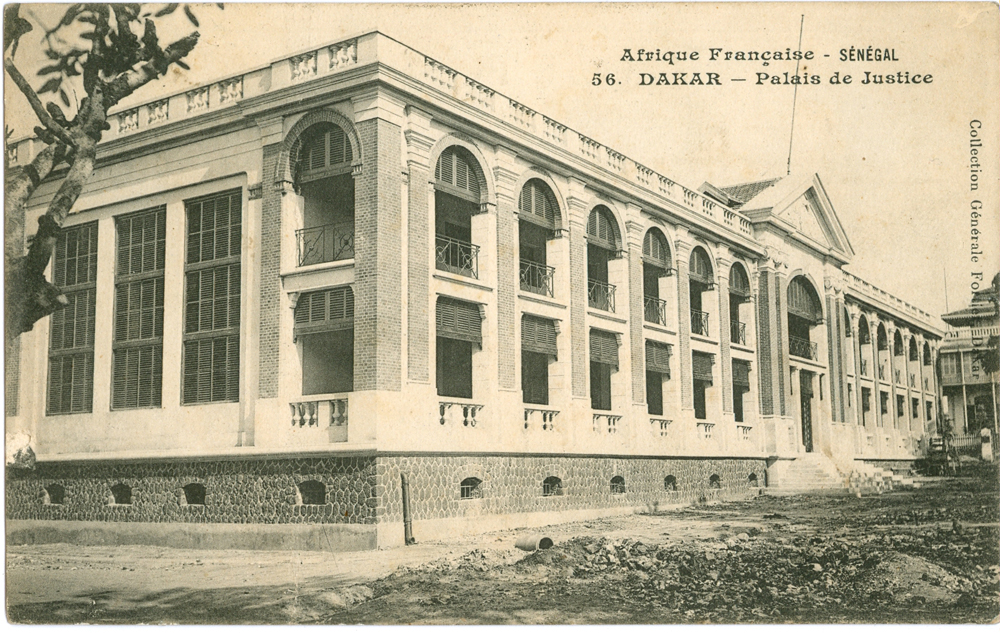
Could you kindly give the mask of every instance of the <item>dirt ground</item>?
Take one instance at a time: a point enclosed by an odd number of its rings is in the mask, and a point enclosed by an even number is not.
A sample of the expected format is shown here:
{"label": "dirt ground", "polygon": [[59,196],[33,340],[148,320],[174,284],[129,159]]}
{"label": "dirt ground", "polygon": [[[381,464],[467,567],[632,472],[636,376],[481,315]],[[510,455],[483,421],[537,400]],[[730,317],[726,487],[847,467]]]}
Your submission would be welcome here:
{"label": "dirt ground", "polygon": [[515,530],[467,537],[457,542],[422,542],[406,548],[359,553],[206,551],[145,547],[85,547],[59,544],[7,548],[7,600],[9,620],[21,623],[431,623],[491,624],[755,622],[992,622],[1000,611],[999,499],[995,484],[950,478],[933,482],[920,489],[867,497],[829,496],[761,497],[747,501],[694,506],[676,511],[625,516],[532,530],[554,539],[554,548],[529,554],[513,547],[516,539],[529,532]]}

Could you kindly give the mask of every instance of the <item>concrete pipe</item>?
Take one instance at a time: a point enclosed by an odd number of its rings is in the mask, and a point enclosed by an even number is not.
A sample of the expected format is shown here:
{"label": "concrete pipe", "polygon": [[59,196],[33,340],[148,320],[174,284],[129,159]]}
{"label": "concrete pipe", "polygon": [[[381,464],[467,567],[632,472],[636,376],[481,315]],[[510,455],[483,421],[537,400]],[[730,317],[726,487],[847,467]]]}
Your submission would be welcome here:
{"label": "concrete pipe", "polygon": [[547,537],[536,535],[526,535],[521,537],[516,541],[515,546],[519,549],[526,551],[542,550],[551,548],[554,545],[552,539]]}

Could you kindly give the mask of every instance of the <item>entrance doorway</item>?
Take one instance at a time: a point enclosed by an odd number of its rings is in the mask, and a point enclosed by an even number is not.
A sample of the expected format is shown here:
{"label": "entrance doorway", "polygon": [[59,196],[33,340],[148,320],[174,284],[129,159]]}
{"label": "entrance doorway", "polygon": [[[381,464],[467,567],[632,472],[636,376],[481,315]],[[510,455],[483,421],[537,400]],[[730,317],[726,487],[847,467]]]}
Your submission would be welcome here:
{"label": "entrance doorway", "polygon": [[801,370],[799,372],[801,411],[801,418],[803,443],[806,452],[813,452],[812,400],[813,396],[812,387],[812,382],[813,372]]}

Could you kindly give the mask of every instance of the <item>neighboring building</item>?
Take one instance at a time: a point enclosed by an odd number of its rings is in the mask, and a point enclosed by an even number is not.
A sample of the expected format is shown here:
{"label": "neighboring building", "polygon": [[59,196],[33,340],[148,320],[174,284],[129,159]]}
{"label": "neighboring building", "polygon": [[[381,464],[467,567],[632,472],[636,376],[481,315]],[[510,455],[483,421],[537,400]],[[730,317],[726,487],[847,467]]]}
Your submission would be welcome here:
{"label": "neighboring building", "polygon": [[957,435],[978,435],[982,428],[991,429],[996,439],[998,375],[987,371],[981,361],[984,353],[991,344],[995,349],[1000,331],[1000,319],[995,298],[996,287],[974,293],[971,303],[968,307],[942,315],[942,319],[950,326],[941,344],[940,355],[940,376],[945,414]]}
{"label": "neighboring building", "polygon": [[[378,32],[372,32],[114,115],[94,173],[59,239],[51,274],[72,303],[22,336],[11,366],[8,430],[30,435],[39,466],[8,477],[7,517],[162,522],[356,524],[361,546],[402,543],[400,474],[409,477],[414,521],[423,532],[530,524],[723,494],[744,494],[791,471],[778,468],[809,454],[849,473],[858,460],[913,460],[936,415],[934,360],[941,333],[932,316],[843,270],[854,254],[818,175],[691,190]],[[57,178],[39,187],[26,220],[29,228],[57,190]],[[38,147],[26,140],[14,147],[13,165],[24,165]]]}

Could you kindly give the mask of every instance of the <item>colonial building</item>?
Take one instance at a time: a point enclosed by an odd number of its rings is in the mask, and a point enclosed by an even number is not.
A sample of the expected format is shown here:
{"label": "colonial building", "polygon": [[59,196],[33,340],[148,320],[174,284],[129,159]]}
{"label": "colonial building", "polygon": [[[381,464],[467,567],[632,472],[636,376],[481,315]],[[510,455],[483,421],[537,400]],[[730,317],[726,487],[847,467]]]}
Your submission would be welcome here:
{"label": "colonial building", "polygon": [[985,350],[991,345],[995,346],[999,331],[997,305],[989,298],[995,291],[995,287],[974,294],[972,301],[968,307],[945,314],[941,318],[950,326],[943,339],[940,352],[942,400],[946,405],[945,413],[956,435],[978,435],[984,427],[996,434],[996,421],[998,376],[988,371],[981,361]]}
{"label": "colonial building", "polygon": [[[8,476],[7,518],[272,524],[297,523],[341,536],[344,548],[403,542],[401,474],[409,480],[412,514],[418,533],[540,523],[719,495],[738,495],[792,478],[803,461],[848,475],[864,460],[913,460],[936,415],[934,359],[941,334],[932,316],[845,271],[854,253],[818,174],[736,185],[688,188],[379,32],[371,32],[115,114],[99,155],[99,166],[60,236],[51,273],[71,304],[24,335],[8,366],[8,431],[29,436],[38,467]],[[57,189],[58,175],[38,189],[25,222],[31,228]],[[27,139],[13,149],[13,165],[25,165],[39,146]]]}

